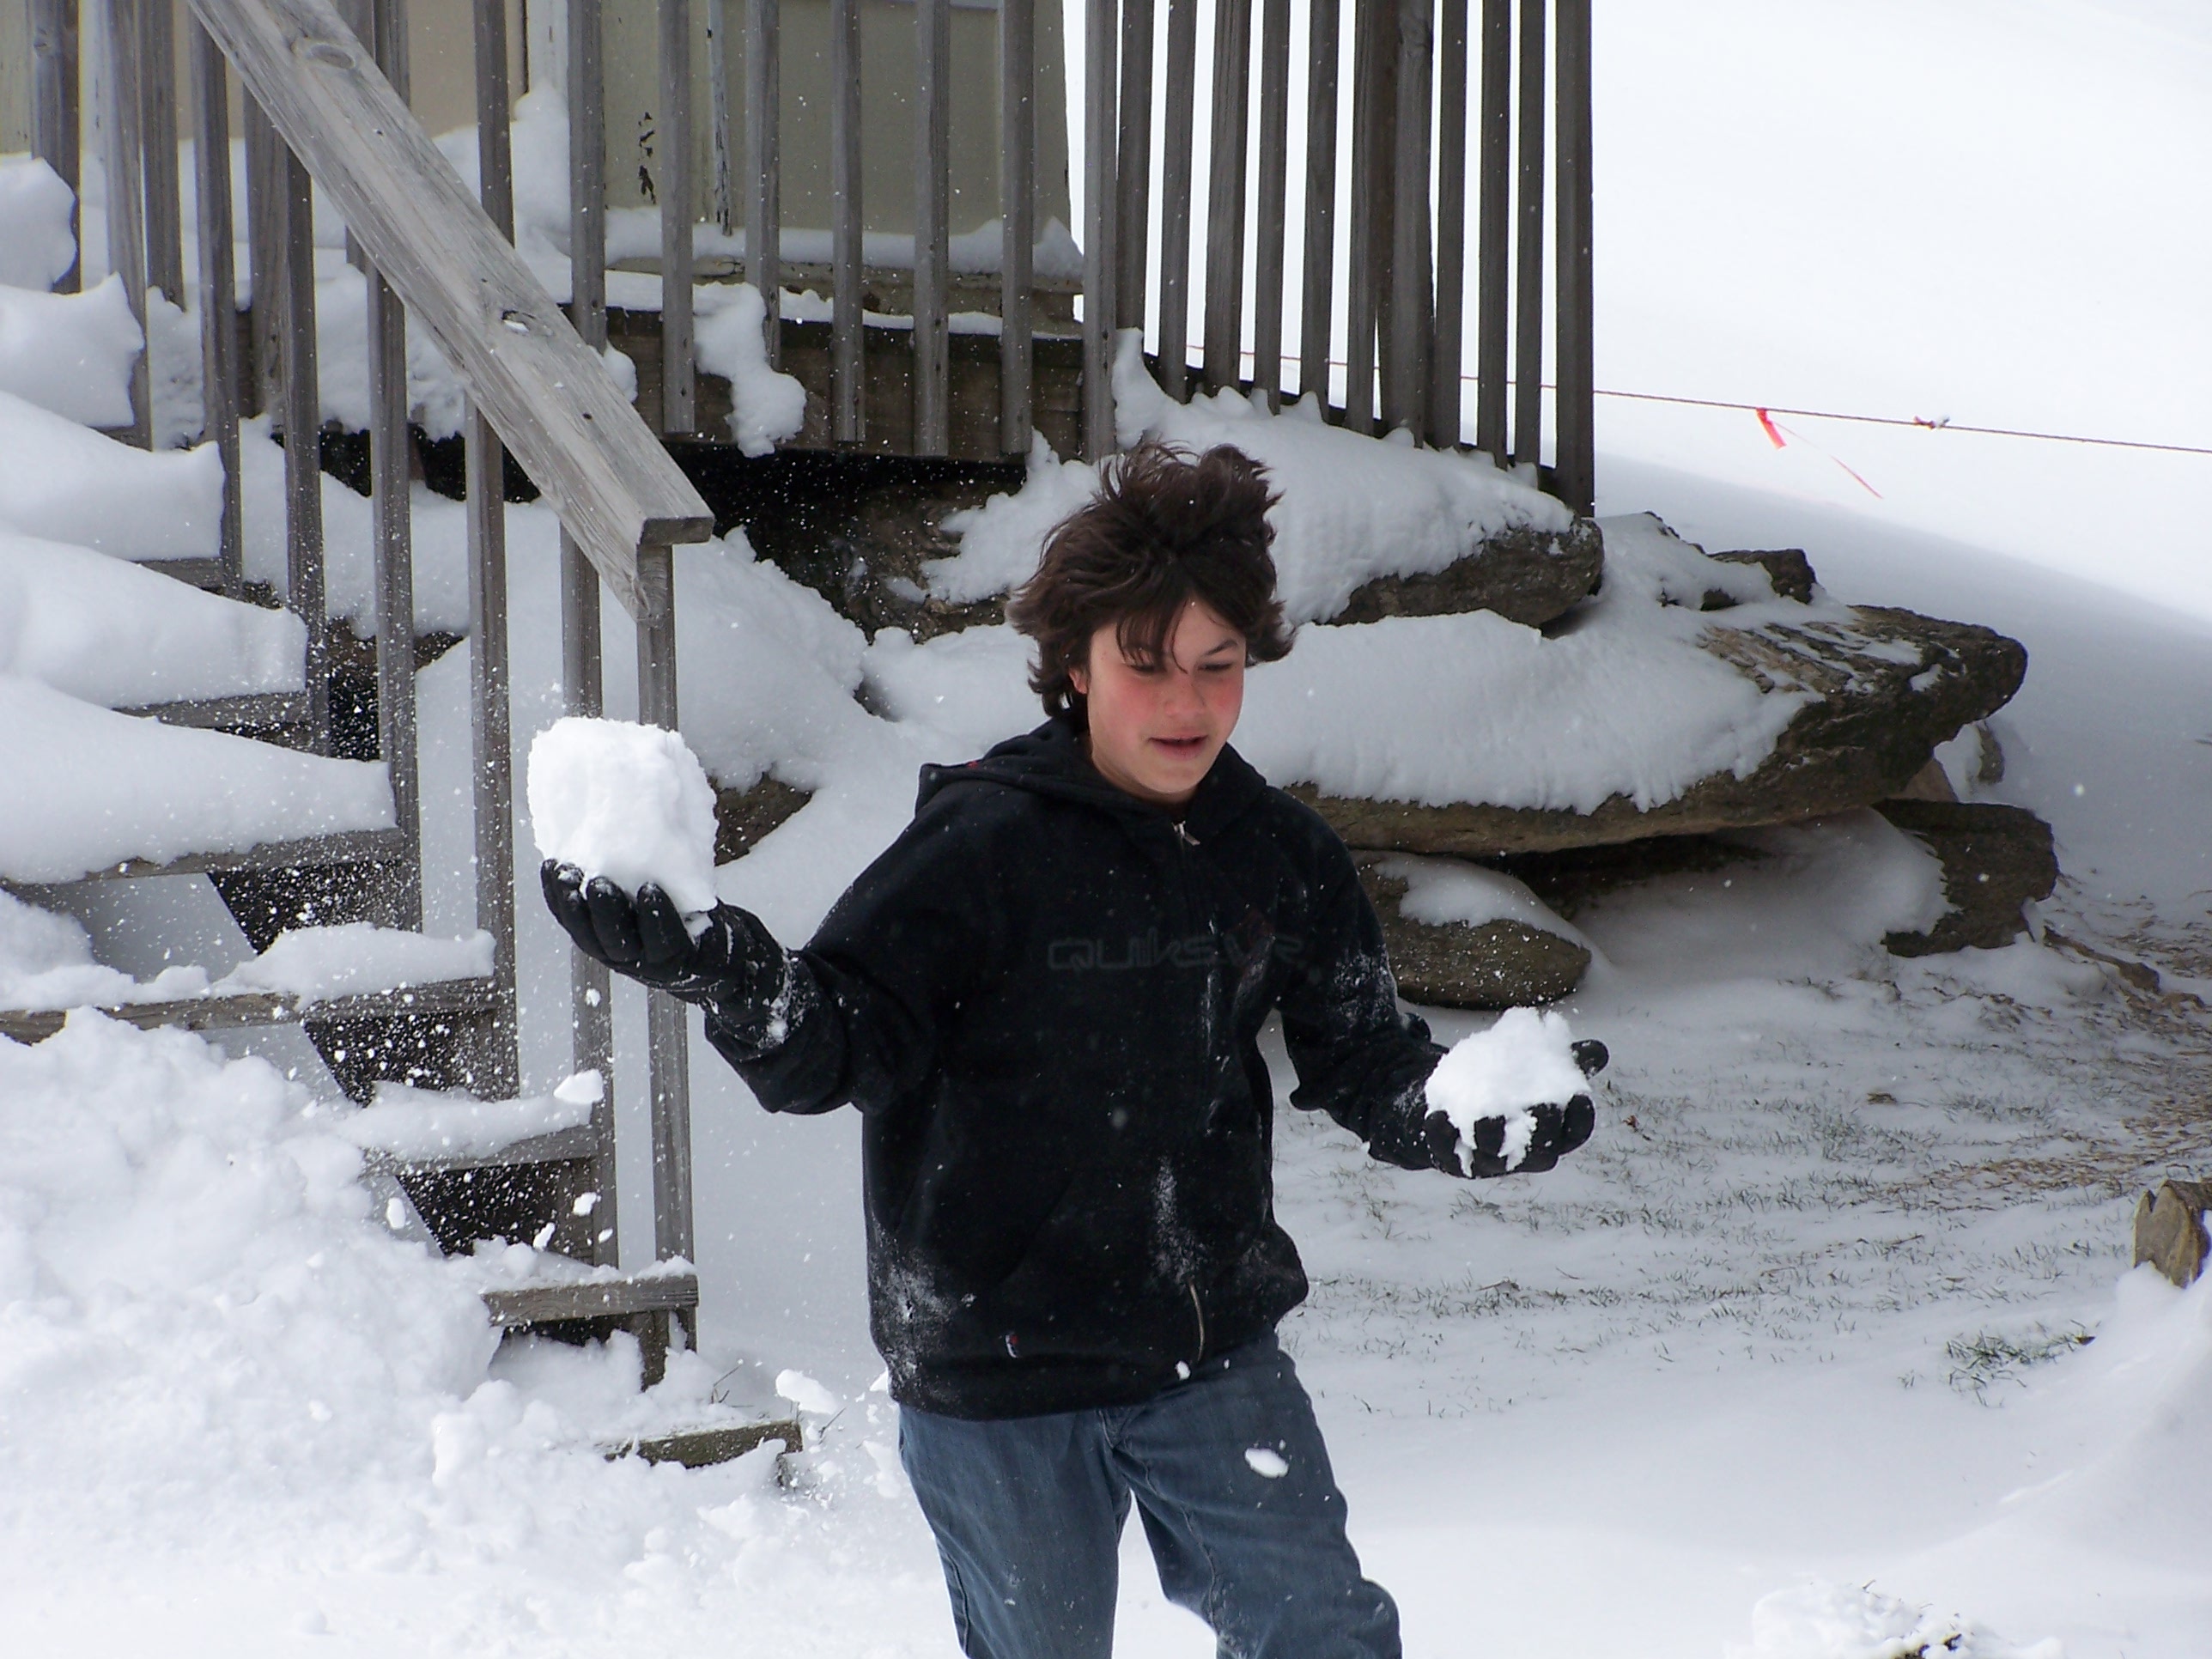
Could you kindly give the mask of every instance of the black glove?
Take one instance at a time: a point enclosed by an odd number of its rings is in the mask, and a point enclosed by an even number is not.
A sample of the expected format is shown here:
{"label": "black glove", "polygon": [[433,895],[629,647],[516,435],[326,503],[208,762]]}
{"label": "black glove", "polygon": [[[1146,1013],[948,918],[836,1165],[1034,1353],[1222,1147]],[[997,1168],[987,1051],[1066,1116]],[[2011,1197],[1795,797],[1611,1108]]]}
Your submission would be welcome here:
{"label": "black glove", "polygon": [[[1545,1171],[1554,1168],[1559,1158],[1580,1147],[1590,1139],[1595,1128],[1595,1109],[1590,1096],[1577,1094],[1564,1106],[1545,1103],[1530,1109],[1536,1121],[1523,1158],[1509,1169],[1504,1158],[1504,1118],[1478,1119],[1466,1154],[1461,1154],[1459,1129],[1445,1114],[1431,1112],[1424,1122],[1424,1137],[1432,1161],[1440,1170],[1472,1178]],[[1609,1054],[1603,1042],[1583,1039],[1572,1043],[1573,1056],[1585,1077],[1594,1076],[1608,1064]]]}
{"label": "black glove", "polygon": [[579,949],[617,972],[714,1012],[741,1029],[768,1024],[787,994],[791,974],[787,954],[762,923],[747,911],[725,902],[715,905],[700,937],[693,939],[675,904],[656,884],[645,884],[633,898],[602,876],[586,879],[578,866],[548,860],[541,866],[541,883],[550,910]]}

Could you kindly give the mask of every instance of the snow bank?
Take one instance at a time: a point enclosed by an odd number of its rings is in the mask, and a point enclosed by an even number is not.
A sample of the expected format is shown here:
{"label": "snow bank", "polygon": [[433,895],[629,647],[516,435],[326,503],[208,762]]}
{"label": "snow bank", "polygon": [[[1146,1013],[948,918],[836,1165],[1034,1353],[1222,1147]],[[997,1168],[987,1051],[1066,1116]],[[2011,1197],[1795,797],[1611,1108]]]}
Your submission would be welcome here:
{"label": "snow bank", "polygon": [[862,665],[873,703],[892,720],[927,726],[960,749],[979,755],[995,743],[1035,727],[1044,717],[1041,702],[1026,682],[1033,651],[1030,642],[1008,625],[963,629],[918,644],[900,629],[879,629],[869,647]]}
{"label": "snow bank", "polygon": [[22,531],[137,561],[216,556],[219,551],[222,479],[220,459],[212,443],[185,452],[143,451],[98,433],[8,392],[0,391],[0,521]]}
{"label": "snow bank", "polygon": [[732,408],[727,420],[732,438],[748,458],[770,454],[777,441],[797,436],[804,424],[805,392],[799,380],[769,366],[763,330],[766,307],[757,289],[745,283],[713,285],[698,290],[702,303],[695,335],[694,359],[700,369],[721,376],[730,382]]}
{"label": "snow bank", "polygon": [[301,689],[305,650],[304,626],[295,614],[236,602],[94,551],[0,528],[0,673],[23,676],[85,701],[112,708]]}
{"label": "snow bank", "polygon": [[20,676],[0,676],[0,774],[9,786],[0,799],[0,878],[33,883],[65,882],[134,858],[162,863],[190,854],[225,852],[337,831],[389,829],[395,823],[390,788],[381,765],[309,755],[222,732],[174,727],[91,707]]}
{"label": "snow bank", "polygon": [[1379,861],[1375,867],[1380,875],[1407,884],[1396,908],[1407,921],[1431,926],[1463,925],[1475,927],[1504,920],[1581,943],[1579,933],[1543,903],[1525,884],[1509,875],[1460,860],[1399,855]]}
{"label": "snow bank", "polygon": [[527,793],[536,843],[542,856],[576,866],[589,877],[603,877],[632,894],[648,883],[658,884],[687,915],[714,908],[714,794],[703,769],[680,736],[656,726],[573,716],[562,719],[537,736],[529,752]]}
{"label": "snow bank", "polygon": [[[1809,608],[1771,599],[1763,571],[1710,559],[1643,518],[1606,521],[1607,581],[1564,630],[1548,635],[1488,613],[1388,618],[1368,625],[1305,627],[1288,659],[1252,671],[1237,746],[1275,782],[1308,781],[1334,795],[1589,812],[1616,794],[1644,811],[1674,799],[1702,778],[1724,772],[1747,776],[1771,755],[1777,739],[1813,695],[1778,678],[1767,690],[1699,647],[1708,631],[1845,617],[1843,607]],[[1751,596],[1734,609],[1705,613],[1695,608],[1709,587]]]}
{"label": "snow bank", "polygon": [[1591,1087],[1573,1057],[1570,1024],[1561,1014],[1526,1008],[1508,1009],[1490,1029],[1459,1040],[1441,1059],[1427,1081],[1425,1093],[1429,1110],[1444,1114],[1459,1131],[1462,1158],[1470,1152],[1476,1122],[1502,1119],[1505,1126],[1501,1150],[1507,1169],[1516,1168],[1526,1154],[1537,1124],[1533,1108],[1540,1104],[1563,1105]]}
{"label": "snow bank", "polygon": [[[1292,622],[1315,621],[1337,613],[1359,586],[1377,576],[1437,572],[1510,528],[1567,529],[1573,517],[1564,505],[1496,468],[1485,459],[1381,441],[1324,423],[1307,404],[1273,415],[1228,391],[1179,405],[1159,388],[1142,363],[1140,337],[1133,331],[1123,334],[1115,373],[1117,434],[1125,447],[1149,435],[1197,453],[1231,444],[1267,466],[1281,500],[1271,514],[1279,593]],[[1046,532],[1096,489],[1096,470],[1073,462],[1055,466],[1032,456],[1030,478],[1015,506],[948,518],[946,528],[964,532],[961,556],[931,566],[931,588],[945,599],[964,601],[1008,590],[1036,568]]]}
{"label": "snow bank", "polygon": [[266,991],[294,996],[307,1003],[362,993],[400,988],[411,985],[489,976],[494,969],[494,939],[484,931],[451,939],[360,922],[287,930],[258,957],[242,963],[213,988],[217,994]]}
{"label": "snow bank", "polygon": [[0,285],[46,291],[65,274],[76,256],[70,223],[74,197],[68,185],[45,160],[19,155],[0,159]]}
{"label": "snow bank", "polygon": [[120,276],[111,275],[94,288],[74,295],[0,285],[0,389],[85,426],[125,428],[131,422],[131,384],[133,366],[143,343],[143,335],[131,313]]}
{"label": "snow bank", "polygon": [[209,982],[204,969],[181,965],[168,968],[151,981],[141,982],[130,975],[94,963],[89,934],[76,919],[37,908],[0,890],[0,1008],[26,1011],[118,1006],[127,1003],[176,1000],[203,994]]}
{"label": "snow bank", "polygon": [[1838,1584],[1815,1584],[1774,1593],[1760,1600],[1752,1613],[1753,1640],[1748,1647],[1730,1645],[1729,1659],[1917,1659],[1940,1655],[1950,1659],[2065,1659],[2063,1646],[2055,1638],[2019,1648],[1954,1614],[1910,1604],[1868,1588]]}
{"label": "snow bank", "polygon": [[380,1082],[371,1107],[336,1121],[335,1132],[355,1146],[408,1162],[491,1156],[522,1140],[589,1124],[593,1108],[605,1095],[605,1085],[598,1071],[573,1074],[545,1095],[486,1103],[463,1093],[423,1090],[390,1081]]}

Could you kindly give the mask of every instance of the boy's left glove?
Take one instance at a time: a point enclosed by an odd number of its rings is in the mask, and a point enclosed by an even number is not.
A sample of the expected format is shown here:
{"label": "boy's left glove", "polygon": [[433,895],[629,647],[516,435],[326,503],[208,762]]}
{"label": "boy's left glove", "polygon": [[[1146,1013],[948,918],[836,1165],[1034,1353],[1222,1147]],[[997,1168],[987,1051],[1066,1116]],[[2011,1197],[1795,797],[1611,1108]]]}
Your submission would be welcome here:
{"label": "boy's left glove", "polygon": [[787,955],[759,920],[738,907],[720,902],[709,914],[705,929],[694,939],[674,902],[656,884],[641,885],[635,899],[604,877],[587,879],[576,866],[546,860],[541,867],[541,881],[549,909],[579,949],[619,973],[715,1012],[734,1024],[745,1029],[767,1023],[787,990],[790,971]]}

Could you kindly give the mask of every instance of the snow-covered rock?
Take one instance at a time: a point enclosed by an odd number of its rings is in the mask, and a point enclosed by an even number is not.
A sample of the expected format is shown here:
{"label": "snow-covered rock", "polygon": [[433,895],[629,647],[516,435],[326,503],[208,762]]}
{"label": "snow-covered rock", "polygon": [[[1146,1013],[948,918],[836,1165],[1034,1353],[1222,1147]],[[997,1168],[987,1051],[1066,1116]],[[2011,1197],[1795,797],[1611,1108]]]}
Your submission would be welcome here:
{"label": "snow-covered rock", "polygon": [[1411,1001],[1447,1008],[1491,1009],[1552,1002],[1571,994],[1593,959],[1586,940],[1512,877],[1462,860],[1359,856],[1361,881],[1382,921],[1391,966],[1401,994]]}

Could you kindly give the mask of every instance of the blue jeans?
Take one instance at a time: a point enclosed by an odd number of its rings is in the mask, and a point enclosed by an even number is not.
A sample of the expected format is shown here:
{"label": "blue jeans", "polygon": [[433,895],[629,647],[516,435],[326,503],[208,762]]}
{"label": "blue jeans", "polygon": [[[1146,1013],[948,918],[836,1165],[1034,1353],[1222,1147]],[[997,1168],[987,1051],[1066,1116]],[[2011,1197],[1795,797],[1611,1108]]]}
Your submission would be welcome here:
{"label": "blue jeans", "polygon": [[1136,1406],[979,1422],[902,1409],[901,1459],[938,1541],[960,1643],[969,1659],[1110,1659],[1121,1530],[1134,1498],[1168,1597],[1207,1621],[1226,1659],[1398,1659],[1397,1609],[1386,1591],[1364,1578],[1345,1531],[1346,1503],[1335,1485],[1309,1397],[1272,1334],[1209,1364],[1201,1376]]}

